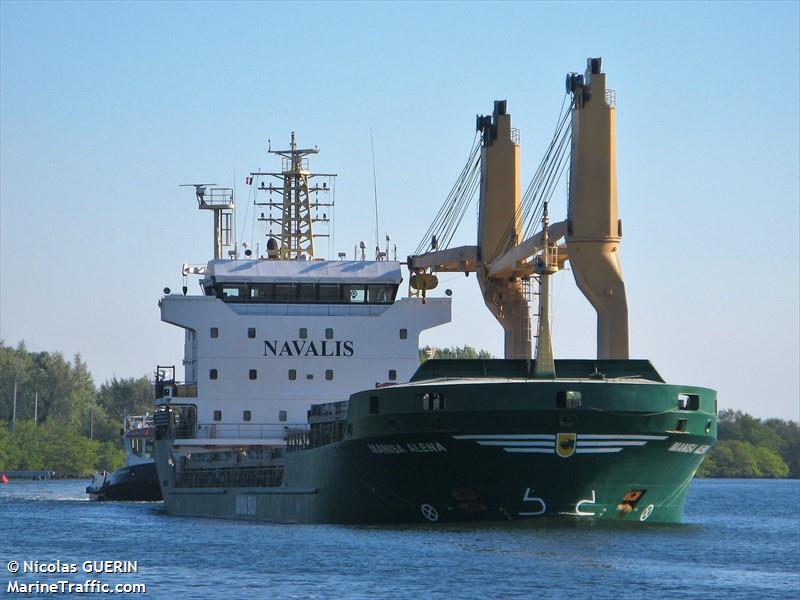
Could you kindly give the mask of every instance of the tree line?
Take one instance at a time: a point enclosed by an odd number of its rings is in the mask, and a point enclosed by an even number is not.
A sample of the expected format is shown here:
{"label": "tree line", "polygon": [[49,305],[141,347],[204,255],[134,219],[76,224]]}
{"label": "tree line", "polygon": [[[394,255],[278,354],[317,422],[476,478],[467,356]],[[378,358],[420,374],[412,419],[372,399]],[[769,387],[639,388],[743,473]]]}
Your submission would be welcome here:
{"label": "tree line", "polygon": [[[125,415],[152,413],[154,401],[153,387],[147,376],[111,379],[96,387],[88,367],[78,353],[69,362],[59,352],[29,352],[22,341],[14,349],[0,341],[0,422],[9,426],[0,428],[0,471],[25,470],[52,470],[63,476],[87,476],[100,469],[111,471],[123,465],[124,455],[119,438]],[[697,475],[703,477],[737,477],[800,478],[800,426],[797,422],[778,419],[759,419],[739,411],[723,410],[718,413],[718,442],[708,454]],[[435,349],[427,346],[419,350],[420,363],[430,359],[493,359],[492,353],[466,346]],[[16,419],[13,399],[16,384]]]}
{"label": "tree line", "polygon": [[768,419],[759,419],[743,412],[727,409],[718,412],[718,441],[707,456],[697,474],[702,477],[737,478],[800,478],[800,426],[798,422],[774,418]]}
{"label": "tree line", "polygon": [[124,455],[119,437],[125,415],[142,414],[153,411],[154,397],[152,386],[147,377],[131,378],[113,378],[96,387],[88,367],[79,354],[67,361],[60,352],[29,352],[22,341],[13,349],[0,340],[0,421],[9,426],[0,428],[0,471],[33,470],[52,470],[63,476],[87,476],[98,470],[111,471],[123,465]]}

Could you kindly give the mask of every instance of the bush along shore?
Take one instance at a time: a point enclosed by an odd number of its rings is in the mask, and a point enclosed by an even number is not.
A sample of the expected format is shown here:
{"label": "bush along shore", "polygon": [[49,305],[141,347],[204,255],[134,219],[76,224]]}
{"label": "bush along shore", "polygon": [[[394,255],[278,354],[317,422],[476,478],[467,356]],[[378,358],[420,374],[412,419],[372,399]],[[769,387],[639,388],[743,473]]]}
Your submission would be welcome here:
{"label": "bush along shore", "polygon": [[[153,388],[147,377],[112,379],[96,388],[89,369],[78,353],[69,362],[58,352],[28,352],[23,341],[14,349],[0,342],[0,424],[0,459],[0,471],[54,471],[57,477],[86,477],[99,470],[113,471],[123,465],[124,455],[119,437],[124,416],[152,412],[154,401]],[[759,419],[739,411],[723,410],[719,414],[719,439],[696,474],[700,477],[735,478],[800,478],[800,427],[798,422],[778,419]],[[493,358],[489,352],[466,346],[440,349],[420,348],[420,360],[454,358]],[[16,419],[14,414],[13,399],[16,386]]]}

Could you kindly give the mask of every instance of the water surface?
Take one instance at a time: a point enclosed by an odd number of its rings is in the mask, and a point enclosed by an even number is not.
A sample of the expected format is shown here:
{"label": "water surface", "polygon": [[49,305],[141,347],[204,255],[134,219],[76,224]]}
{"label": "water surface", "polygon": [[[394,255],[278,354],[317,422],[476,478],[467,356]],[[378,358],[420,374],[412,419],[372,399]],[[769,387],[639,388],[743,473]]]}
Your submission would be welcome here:
{"label": "water surface", "polygon": [[[5,594],[9,580],[52,583],[59,580],[146,583],[148,598],[188,597],[321,598],[567,598],[585,596],[596,598],[800,598],[800,481],[736,480],[697,480],[692,484],[683,525],[574,523],[562,525],[533,522],[524,526],[447,526],[443,525],[376,527],[289,525],[174,517],[162,513],[159,503],[97,503],[87,501],[83,492],[86,481],[16,481],[0,487],[0,583]],[[138,560],[138,574],[32,574],[13,576],[7,572],[8,560],[80,563],[89,560]]]}

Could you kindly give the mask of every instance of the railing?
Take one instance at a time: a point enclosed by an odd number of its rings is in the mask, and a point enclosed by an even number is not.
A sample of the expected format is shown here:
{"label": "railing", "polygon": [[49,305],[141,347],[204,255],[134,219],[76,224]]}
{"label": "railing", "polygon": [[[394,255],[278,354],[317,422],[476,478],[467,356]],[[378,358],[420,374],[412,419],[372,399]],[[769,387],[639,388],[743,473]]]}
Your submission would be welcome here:
{"label": "railing", "polygon": [[215,187],[211,188],[206,188],[202,196],[202,200],[206,206],[228,206],[233,204],[233,190],[230,188],[222,188]]}
{"label": "railing", "polygon": [[279,487],[282,483],[284,469],[281,465],[273,467],[266,467],[203,469],[184,469],[176,474],[176,487],[188,488],[203,487]]}
{"label": "railing", "polygon": [[510,134],[511,140],[513,143],[519,145],[520,143],[520,130],[517,128],[511,128]]}
{"label": "railing", "polygon": [[332,417],[336,419],[347,419],[349,401],[344,401],[332,402],[328,403],[312,405],[309,412],[309,417]]}
{"label": "railing", "polygon": [[291,173],[295,170],[295,163],[299,170],[305,171],[309,171],[309,162],[307,158],[300,159],[295,161],[290,157],[283,157],[282,160],[282,173],[286,174]]}
{"label": "railing", "polygon": [[616,105],[616,91],[612,89],[607,89],[605,93],[605,99],[608,106],[614,108]]}
{"label": "railing", "polygon": [[215,423],[211,424],[198,424],[196,434],[197,439],[284,439],[288,426],[283,424],[267,423],[244,423],[236,424]]}
{"label": "railing", "polygon": [[286,451],[291,452],[321,447],[330,444],[341,441],[345,435],[347,424],[344,420],[336,422],[318,425],[311,429],[292,429],[287,432],[286,441]]}
{"label": "railing", "polygon": [[188,398],[192,398],[197,397],[197,384],[182,384],[169,379],[165,380],[161,380],[157,379],[154,384],[155,390],[155,395],[157,399],[165,397]]}

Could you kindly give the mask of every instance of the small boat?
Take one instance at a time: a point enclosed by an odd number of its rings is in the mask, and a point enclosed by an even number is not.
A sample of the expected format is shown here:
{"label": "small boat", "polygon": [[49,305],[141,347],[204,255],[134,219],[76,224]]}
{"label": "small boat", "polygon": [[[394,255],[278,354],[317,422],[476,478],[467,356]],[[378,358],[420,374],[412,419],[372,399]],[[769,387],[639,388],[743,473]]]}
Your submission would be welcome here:
{"label": "small boat", "polygon": [[153,457],[153,424],[152,415],[147,414],[143,416],[126,416],[121,435],[126,454],[126,466],[111,473],[103,471],[95,474],[90,485],[85,488],[91,500],[108,501],[158,501],[162,499]]}

